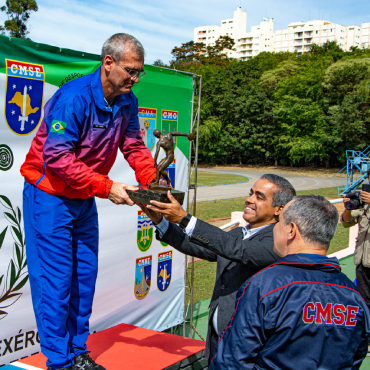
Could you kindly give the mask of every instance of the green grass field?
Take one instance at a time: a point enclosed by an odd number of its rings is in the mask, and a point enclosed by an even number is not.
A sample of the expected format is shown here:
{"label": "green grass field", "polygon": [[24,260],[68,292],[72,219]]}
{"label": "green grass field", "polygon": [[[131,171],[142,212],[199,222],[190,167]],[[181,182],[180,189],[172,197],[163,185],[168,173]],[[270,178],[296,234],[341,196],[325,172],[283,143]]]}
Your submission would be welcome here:
{"label": "green grass field", "polygon": [[[210,186],[237,183],[249,181],[250,180],[246,177],[238,175],[227,174],[207,172],[198,171],[197,176],[197,186]],[[194,175],[193,173],[191,180],[192,183],[194,183]]]}

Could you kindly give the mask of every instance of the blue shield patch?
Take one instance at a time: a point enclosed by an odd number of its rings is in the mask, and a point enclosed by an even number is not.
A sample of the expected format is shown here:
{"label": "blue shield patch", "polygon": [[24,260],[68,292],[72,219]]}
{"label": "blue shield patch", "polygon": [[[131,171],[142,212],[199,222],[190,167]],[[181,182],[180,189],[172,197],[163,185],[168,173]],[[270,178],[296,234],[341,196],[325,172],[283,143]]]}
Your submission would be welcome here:
{"label": "blue shield patch", "polygon": [[161,253],[158,254],[158,265],[157,284],[158,290],[161,292],[165,292],[168,288],[170,284],[171,280],[172,270],[172,250],[169,251]]}
{"label": "blue shield patch", "polygon": [[151,282],[152,255],[145,257],[136,259],[136,265],[135,282],[134,291],[135,297],[139,300],[143,300],[148,294],[150,290]]}
{"label": "blue shield patch", "polygon": [[42,113],[44,87],[45,75],[43,66],[41,65],[23,62],[6,59],[6,71],[7,79],[5,101],[5,119],[8,126],[13,133],[22,136],[28,135],[36,129],[40,122]]}

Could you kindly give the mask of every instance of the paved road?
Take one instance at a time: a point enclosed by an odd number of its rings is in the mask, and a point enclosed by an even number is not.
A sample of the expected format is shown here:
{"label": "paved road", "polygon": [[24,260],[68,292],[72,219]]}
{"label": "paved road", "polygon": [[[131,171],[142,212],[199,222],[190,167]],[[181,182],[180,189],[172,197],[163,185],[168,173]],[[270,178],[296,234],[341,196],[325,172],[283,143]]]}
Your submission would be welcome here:
{"label": "paved road", "polygon": [[[250,181],[243,183],[215,186],[197,187],[197,202],[204,201],[208,201],[218,199],[225,199],[237,197],[246,197],[249,193],[249,191],[254,182],[260,178],[263,174],[262,172],[243,170],[232,170],[198,169],[198,171],[223,173],[239,175],[248,177]],[[305,190],[323,188],[336,186],[332,178],[325,178],[301,176],[296,175],[279,173],[278,175],[285,177],[294,186],[296,190]],[[193,197],[193,190],[190,193],[190,201]]]}

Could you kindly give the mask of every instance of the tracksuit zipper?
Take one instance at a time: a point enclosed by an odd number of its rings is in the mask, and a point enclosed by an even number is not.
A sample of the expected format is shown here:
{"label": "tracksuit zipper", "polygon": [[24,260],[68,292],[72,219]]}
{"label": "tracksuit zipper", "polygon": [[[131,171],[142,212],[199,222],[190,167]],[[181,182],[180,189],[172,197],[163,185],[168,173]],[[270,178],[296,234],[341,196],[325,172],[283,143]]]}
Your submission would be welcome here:
{"label": "tracksuit zipper", "polygon": [[97,172],[101,172],[99,171],[104,167],[108,160],[111,147],[113,138],[114,138],[114,119],[113,121],[113,125],[112,130],[111,128],[112,133],[108,149],[108,151],[106,159],[102,166],[101,166]]}

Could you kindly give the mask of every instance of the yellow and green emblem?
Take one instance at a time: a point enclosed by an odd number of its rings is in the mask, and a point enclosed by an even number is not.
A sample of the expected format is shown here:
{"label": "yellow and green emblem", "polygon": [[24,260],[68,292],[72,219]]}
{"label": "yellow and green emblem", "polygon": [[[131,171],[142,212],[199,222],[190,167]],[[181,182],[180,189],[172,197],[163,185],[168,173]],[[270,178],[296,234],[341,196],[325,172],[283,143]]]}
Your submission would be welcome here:
{"label": "yellow and green emblem", "polygon": [[64,134],[66,129],[67,123],[59,120],[53,120],[52,123],[50,132],[54,132],[60,134]]}
{"label": "yellow and green emblem", "polygon": [[149,249],[152,243],[153,239],[153,223],[152,221],[143,211],[139,210],[138,213],[137,236],[137,244],[140,251],[145,252]]}

